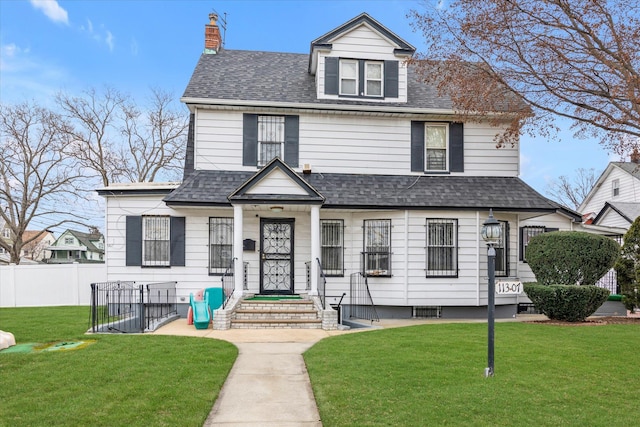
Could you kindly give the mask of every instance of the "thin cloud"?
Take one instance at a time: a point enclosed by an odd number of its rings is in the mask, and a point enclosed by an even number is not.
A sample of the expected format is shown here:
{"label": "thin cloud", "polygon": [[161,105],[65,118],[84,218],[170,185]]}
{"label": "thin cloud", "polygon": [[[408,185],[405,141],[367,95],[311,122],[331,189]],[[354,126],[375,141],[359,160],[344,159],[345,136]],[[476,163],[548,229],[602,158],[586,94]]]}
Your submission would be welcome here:
{"label": "thin cloud", "polygon": [[107,29],[107,34],[105,38],[105,41],[108,46],[110,51],[113,52],[114,48],[114,38],[113,34],[109,31]]}
{"label": "thin cloud", "polygon": [[35,8],[41,11],[52,21],[56,23],[62,23],[69,26],[68,12],[58,4],[57,0],[30,0],[31,5]]}

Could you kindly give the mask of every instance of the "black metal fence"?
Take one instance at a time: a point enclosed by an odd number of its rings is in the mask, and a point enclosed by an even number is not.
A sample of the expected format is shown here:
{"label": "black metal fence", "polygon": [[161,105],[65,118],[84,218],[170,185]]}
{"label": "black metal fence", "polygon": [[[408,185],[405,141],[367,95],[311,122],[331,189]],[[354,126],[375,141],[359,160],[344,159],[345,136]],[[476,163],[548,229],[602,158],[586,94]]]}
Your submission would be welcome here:
{"label": "black metal fence", "polygon": [[620,292],[619,286],[617,282],[617,275],[615,269],[610,269],[604,276],[597,281],[595,285],[609,290],[611,294],[619,294]]}
{"label": "black metal fence", "polygon": [[350,317],[375,321],[380,321],[374,304],[371,295],[368,285],[367,277],[359,272],[351,274],[350,279],[350,296],[349,313]]}
{"label": "black metal fence", "polygon": [[177,315],[176,282],[167,282],[140,284],[130,281],[117,281],[111,282],[92,283],[90,324],[92,333],[141,333],[154,330],[165,321]]}

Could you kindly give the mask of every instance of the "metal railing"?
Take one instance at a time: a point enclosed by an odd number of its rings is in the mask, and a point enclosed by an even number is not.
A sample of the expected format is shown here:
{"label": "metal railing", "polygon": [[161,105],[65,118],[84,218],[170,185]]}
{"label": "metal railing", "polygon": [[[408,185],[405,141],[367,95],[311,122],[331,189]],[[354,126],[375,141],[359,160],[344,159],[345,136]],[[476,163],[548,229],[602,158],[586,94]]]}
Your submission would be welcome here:
{"label": "metal railing", "polygon": [[323,309],[327,308],[326,307],[326,277],[320,261],[317,257],[316,259],[318,266],[318,278],[317,283],[318,293]]}
{"label": "metal railing", "polygon": [[619,286],[617,282],[617,275],[616,270],[612,268],[601,278],[596,282],[595,286],[601,287],[609,290],[611,294],[619,294],[620,290]]}
{"label": "metal railing", "polygon": [[92,332],[127,333],[142,333],[146,331],[153,331],[163,320],[167,320],[172,316],[177,316],[176,282],[163,282],[144,284],[137,284],[131,281],[108,282],[92,283],[90,324]]}
{"label": "metal railing", "polygon": [[[221,285],[224,292],[225,298],[223,302],[222,306],[223,310],[233,295],[235,291],[235,278],[234,274],[235,268],[235,262],[238,258],[233,258],[230,263],[221,277]],[[248,269],[249,263],[244,261],[243,266],[243,290],[248,290]]]}
{"label": "metal railing", "polygon": [[352,317],[374,321],[380,321],[374,304],[371,295],[368,284],[367,277],[358,271],[357,273],[352,273],[350,277],[350,294],[349,315]]}

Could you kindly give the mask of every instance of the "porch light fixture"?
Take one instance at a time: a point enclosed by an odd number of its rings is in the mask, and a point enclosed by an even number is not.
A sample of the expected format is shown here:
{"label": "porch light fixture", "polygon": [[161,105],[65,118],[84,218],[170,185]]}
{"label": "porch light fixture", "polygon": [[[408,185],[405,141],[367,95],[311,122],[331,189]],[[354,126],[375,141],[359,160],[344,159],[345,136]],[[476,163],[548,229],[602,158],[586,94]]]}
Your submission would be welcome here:
{"label": "porch light fixture", "polygon": [[277,213],[282,212],[284,208],[283,206],[271,206],[270,209],[272,212]]}
{"label": "porch light fixture", "polygon": [[485,370],[485,377],[490,377],[494,375],[494,353],[495,309],[495,264],[496,252],[494,246],[501,240],[502,229],[501,225],[493,216],[492,208],[490,210],[489,217],[483,224],[481,234],[488,248],[488,366]]}

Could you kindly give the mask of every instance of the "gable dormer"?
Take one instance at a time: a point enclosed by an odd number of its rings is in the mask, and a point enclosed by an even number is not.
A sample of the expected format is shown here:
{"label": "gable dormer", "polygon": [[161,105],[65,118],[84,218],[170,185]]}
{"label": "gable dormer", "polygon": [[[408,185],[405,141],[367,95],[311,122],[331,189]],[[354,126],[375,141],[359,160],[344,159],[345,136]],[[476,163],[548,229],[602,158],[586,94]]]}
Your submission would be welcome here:
{"label": "gable dormer", "polygon": [[415,48],[365,13],[363,13],[337,28],[314,40],[311,44],[309,71],[315,78],[317,95],[318,99],[337,99],[347,101],[357,101],[399,103],[407,103],[407,75],[406,60],[414,54]]}

